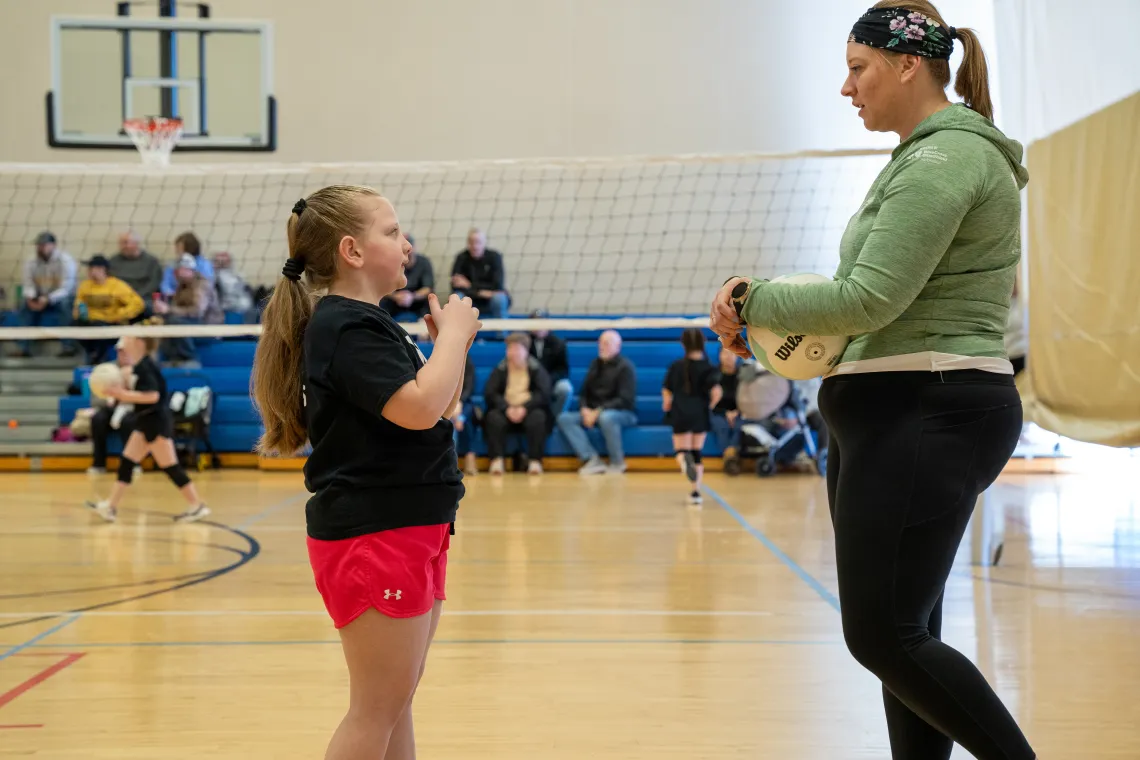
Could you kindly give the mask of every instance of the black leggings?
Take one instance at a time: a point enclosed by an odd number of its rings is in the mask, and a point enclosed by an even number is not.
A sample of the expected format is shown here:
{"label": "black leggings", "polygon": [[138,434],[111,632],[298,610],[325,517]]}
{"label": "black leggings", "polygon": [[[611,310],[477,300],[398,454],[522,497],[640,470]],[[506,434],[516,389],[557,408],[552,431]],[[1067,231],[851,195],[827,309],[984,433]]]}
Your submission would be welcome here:
{"label": "black leggings", "polygon": [[528,412],[522,423],[516,424],[510,422],[504,410],[492,409],[486,413],[483,423],[488,452],[490,459],[500,458],[504,456],[507,435],[512,432],[524,432],[527,439],[527,452],[529,460],[541,462],[544,456],[545,442],[548,434],[547,423],[548,417],[543,409],[535,409]]}
{"label": "black leggings", "polygon": [[835,536],[839,594],[844,638],[853,657],[881,680],[893,759],[898,760],[948,760],[955,741],[980,760],[1030,760],[1036,756],[1015,721],[973,663],[940,640],[943,589],[978,496],[997,478],[1016,446],[1022,423],[1022,405],[1012,377],[973,369],[944,372],[885,372],[836,376],[823,381],[818,405],[830,429],[827,488]]}

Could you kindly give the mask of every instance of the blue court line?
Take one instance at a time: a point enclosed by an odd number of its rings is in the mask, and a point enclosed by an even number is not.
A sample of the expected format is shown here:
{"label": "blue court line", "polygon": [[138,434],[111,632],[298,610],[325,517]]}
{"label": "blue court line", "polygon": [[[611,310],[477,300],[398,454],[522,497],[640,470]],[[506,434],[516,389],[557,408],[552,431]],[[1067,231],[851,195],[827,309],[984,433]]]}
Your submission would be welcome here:
{"label": "blue court line", "polygon": [[840,611],[840,605],[838,599],[816,579],[785,553],[761,531],[749,523],[746,519],[712,488],[707,485],[703,485],[703,489],[750,534],[759,541],[778,559],[794,573],[836,611]]}
{"label": "blue court line", "polygon": [[[640,645],[710,645],[717,644],[740,645],[837,646],[843,643],[839,641],[782,640],[776,639],[511,639],[435,639],[431,645],[520,645],[524,644],[595,645],[633,644]],[[104,643],[24,644],[20,648],[53,649],[129,648],[140,647],[237,647],[262,646],[337,645],[341,643],[339,639],[319,640],[214,641],[108,642]],[[53,631],[49,631],[39,637],[45,636]]]}
{"label": "blue court line", "polygon": [[[15,645],[0,655],[0,662],[16,654],[25,649],[32,647],[37,646],[40,641],[76,621],[81,616],[78,614],[73,614],[62,621],[20,644]],[[67,644],[66,648],[75,648],[75,644]],[[41,646],[53,646],[51,645],[38,645]]]}

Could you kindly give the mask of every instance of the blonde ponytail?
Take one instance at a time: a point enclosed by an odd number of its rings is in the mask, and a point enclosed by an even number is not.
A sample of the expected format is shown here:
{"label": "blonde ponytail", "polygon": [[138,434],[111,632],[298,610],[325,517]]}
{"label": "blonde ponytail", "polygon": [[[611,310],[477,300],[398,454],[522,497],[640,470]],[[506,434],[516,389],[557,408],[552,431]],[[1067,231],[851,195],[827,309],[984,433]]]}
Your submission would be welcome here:
{"label": "blonde ponytail", "polygon": [[257,453],[291,455],[303,448],[308,439],[303,396],[304,359],[303,352],[305,330],[313,314],[316,293],[329,287],[336,274],[337,247],[344,235],[360,235],[366,229],[367,219],[361,208],[360,198],[379,195],[373,188],[337,185],[323,188],[297,204],[286,222],[289,253],[288,275],[304,274],[298,277],[282,276],[262,316],[262,334],[256,349],[251,378],[251,393],[262,416],[265,431],[256,445]]}

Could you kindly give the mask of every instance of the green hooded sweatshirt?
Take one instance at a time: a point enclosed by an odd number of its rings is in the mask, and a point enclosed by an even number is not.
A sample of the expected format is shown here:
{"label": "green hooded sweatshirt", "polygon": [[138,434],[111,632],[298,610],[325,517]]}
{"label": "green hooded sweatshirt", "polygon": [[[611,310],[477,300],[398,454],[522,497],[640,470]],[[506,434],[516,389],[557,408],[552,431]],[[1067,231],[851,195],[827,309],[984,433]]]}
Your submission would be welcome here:
{"label": "green hooded sweatshirt", "polygon": [[1020,251],[1020,190],[1028,183],[1028,173],[1021,164],[1022,146],[999,131],[991,121],[962,105],[952,105],[928,117],[893,151],[891,159],[871,187],[862,206],[850,220],[840,243],[840,262],[832,283],[796,285],[754,280],[742,312],[743,322],[785,333],[852,337],[841,361],[847,362],[926,352],[976,357],[1005,357],[1003,337]]}

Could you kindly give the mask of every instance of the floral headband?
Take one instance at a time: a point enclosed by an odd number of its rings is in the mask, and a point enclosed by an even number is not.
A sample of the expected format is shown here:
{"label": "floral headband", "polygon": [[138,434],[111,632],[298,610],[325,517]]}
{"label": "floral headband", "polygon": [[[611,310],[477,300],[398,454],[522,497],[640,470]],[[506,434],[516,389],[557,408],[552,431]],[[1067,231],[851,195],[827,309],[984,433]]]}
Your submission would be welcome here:
{"label": "floral headband", "polygon": [[944,27],[932,18],[904,7],[869,9],[855,24],[847,41],[906,54],[936,59],[949,60],[953,51],[953,40],[959,36],[955,27]]}

